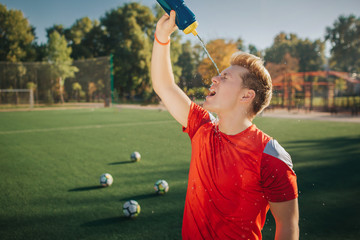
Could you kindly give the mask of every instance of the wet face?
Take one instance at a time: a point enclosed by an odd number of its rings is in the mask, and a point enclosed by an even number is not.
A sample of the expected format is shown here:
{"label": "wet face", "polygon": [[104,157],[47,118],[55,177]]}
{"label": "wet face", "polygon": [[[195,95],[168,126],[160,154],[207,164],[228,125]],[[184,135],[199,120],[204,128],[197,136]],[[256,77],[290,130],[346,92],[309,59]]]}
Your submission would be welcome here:
{"label": "wet face", "polygon": [[229,111],[238,110],[244,102],[243,98],[247,93],[250,90],[241,86],[243,81],[241,77],[248,70],[240,66],[233,65],[222,71],[221,75],[212,78],[212,84],[208,95],[204,104],[204,108],[209,111],[214,112],[218,114]]}

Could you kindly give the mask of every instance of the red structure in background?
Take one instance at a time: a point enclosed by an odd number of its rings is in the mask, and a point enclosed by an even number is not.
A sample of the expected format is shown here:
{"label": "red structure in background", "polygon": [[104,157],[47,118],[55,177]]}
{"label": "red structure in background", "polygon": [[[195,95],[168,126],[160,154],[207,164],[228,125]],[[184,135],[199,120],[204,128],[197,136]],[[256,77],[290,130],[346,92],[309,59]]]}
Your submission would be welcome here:
{"label": "red structure in background", "polygon": [[[329,110],[334,109],[335,105],[334,101],[335,93],[335,86],[334,82],[327,81],[329,76],[334,76],[338,78],[346,80],[349,83],[356,84],[360,84],[359,80],[351,76],[348,72],[325,71],[315,71],[313,72],[303,72],[285,73],[280,75],[273,79],[273,88],[276,96],[282,99],[281,103],[281,107],[284,107],[290,109],[294,107],[298,107],[299,104],[295,102],[297,98],[295,97],[299,92],[302,93],[302,102],[301,106],[308,110],[313,110],[313,88],[316,86],[327,86],[327,92],[325,96],[325,109]],[[310,81],[306,81],[306,77],[321,77],[327,80],[320,82]]]}

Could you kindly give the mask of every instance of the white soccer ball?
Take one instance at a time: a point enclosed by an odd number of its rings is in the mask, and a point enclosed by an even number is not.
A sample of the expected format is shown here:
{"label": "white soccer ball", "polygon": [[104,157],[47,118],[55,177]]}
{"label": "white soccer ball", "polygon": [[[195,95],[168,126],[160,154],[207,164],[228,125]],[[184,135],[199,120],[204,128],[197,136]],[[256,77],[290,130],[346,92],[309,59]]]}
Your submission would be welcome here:
{"label": "white soccer ball", "polygon": [[102,174],[100,178],[100,184],[104,187],[111,186],[113,182],[113,176],[112,178],[111,174],[107,173],[103,174]]}
{"label": "white soccer ball", "polygon": [[157,194],[161,194],[162,195],[166,193],[167,191],[168,193],[169,187],[168,183],[164,180],[159,180],[154,184],[154,188]]}
{"label": "white soccer ball", "polygon": [[136,162],[140,161],[141,157],[140,153],[135,151],[135,152],[132,153],[130,157],[132,162]]}
{"label": "white soccer ball", "polygon": [[137,217],[140,213],[141,209],[140,206],[137,201],[133,200],[128,200],[130,201],[125,202],[123,206],[123,212],[126,217],[133,218]]}

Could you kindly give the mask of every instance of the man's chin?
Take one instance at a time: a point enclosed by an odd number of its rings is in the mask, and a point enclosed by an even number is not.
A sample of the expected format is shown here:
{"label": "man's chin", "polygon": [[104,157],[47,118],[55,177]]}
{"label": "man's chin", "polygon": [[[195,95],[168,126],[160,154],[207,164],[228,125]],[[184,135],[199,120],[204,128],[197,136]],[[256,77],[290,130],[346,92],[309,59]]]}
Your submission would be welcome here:
{"label": "man's chin", "polygon": [[211,112],[215,112],[215,108],[207,101],[206,100],[203,104],[203,108],[208,111]]}

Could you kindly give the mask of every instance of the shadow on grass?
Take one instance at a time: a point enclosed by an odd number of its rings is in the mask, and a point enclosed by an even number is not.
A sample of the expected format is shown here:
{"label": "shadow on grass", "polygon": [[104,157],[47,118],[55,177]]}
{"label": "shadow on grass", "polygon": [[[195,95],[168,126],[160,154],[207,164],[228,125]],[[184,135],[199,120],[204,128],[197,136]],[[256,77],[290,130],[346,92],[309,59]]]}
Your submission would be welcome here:
{"label": "shadow on grass", "polygon": [[358,205],[358,197],[360,193],[359,187],[360,183],[360,163],[359,159],[360,153],[360,136],[327,138],[315,140],[311,139],[307,140],[292,142],[287,142],[293,144],[289,147],[294,163],[294,168],[298,178],[299,194],[300,222],[300,239],[350,239],[360,233],[360,225],[358,219],[360,212]]}
{"label": "shadow on grass", "polygon": [[97,186],[93,186],[83,187],[70,189],[67,191],[72,192],[87,191],[91,190],[95,190],[105,188],[99,185]]}
{"label": "shadow on grass", "polygon": [[335,149],[342,150],[345,148],[349,148],[353,150],[356,150],[360,143],[360,136],[353,136],[349,137],[339,137],[335,138],[319,139],[315,139],[292,141],[286,142],[289,143],[294,144],[296,145],[291,147],[296,148],[300,148],[307,144],[309,146],[316,147],[322,149],[333,150]]}
{"label": "shadow on grass", "polygon": [[87,222],[79,226],[84,227],[99,227],[114,224],[119,224],[117,223],[132,220],[124,216],[120,217],[115,217],[100,219],[92,221]]}
{"label": "shadow on grass", "polygon": [[120,199],[120,201],[137,200],[135,201],[151,198],[156,197],[160,196],[159,195],[155,193],[150,193],[152,194],[145,194],[132,196],[125,198]]}
{"label": "shadow on grass", "polygon": [[135,163],[133,161],[127,160],[129,161],[123,161],[110,163],[107,165],[117,165],[124,164]]}

